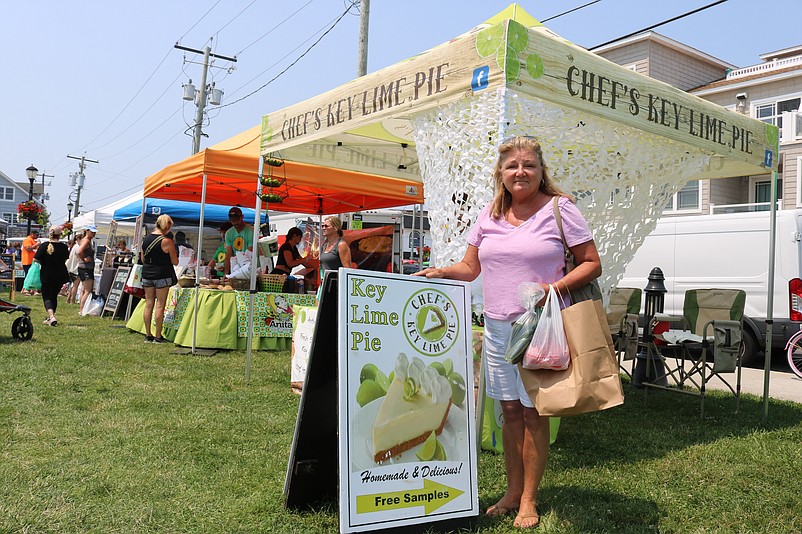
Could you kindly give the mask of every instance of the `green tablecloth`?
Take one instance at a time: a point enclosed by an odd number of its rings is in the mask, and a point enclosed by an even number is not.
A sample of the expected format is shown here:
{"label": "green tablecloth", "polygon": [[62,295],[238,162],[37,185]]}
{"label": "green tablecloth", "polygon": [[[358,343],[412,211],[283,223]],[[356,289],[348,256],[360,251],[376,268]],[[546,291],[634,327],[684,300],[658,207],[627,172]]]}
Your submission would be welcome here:
{"label": "green tablecloth", "polygon": [[[201,348],[243,350],[247,349],[248,292],[199,289],[197,326],[195,346]],[[256,293],[254,297],[254,313],[252,346],[256,350],[290,350],[292,338],[292,304],[315,305],[315,295]],[[180,346],[191,347],[193,336],[193,318],[195,314],[194,288],[172,287],[168,296],[162,333],[165,338]],[[145,334],[143,315],[145,303],[143,299],[134,311],[126,325],[129,329]]]}

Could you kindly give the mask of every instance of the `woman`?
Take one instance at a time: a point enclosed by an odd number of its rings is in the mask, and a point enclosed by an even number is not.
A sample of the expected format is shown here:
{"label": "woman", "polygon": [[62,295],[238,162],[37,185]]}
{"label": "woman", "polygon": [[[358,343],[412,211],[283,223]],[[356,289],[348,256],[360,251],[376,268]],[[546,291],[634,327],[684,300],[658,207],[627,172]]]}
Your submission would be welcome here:
{"label": "woman", "polygon": [[[140,256],[143,265],[142,272],[142,284],[145,294],[145,307],[143,316],[146,333],[145,343],[165,343],[166,341],[162,336],[162,328],[164,317],[164,311],[168,294],[169,288],[177,282],[174,266],[178,264],[178,257],[175,244],[169,233],[174,223],[169,215],[164,214],[157,217],[155,230],[143,240]],[[155,337],[152,332],[152,325],[155,326]]]}
{"label": "woman", "polygon": [[79,244],[83,236],[83,232],[76,232],[70,240],[68,244],[69,252],[69,257],[67,261],[67,268],[71,284],[67,297],[66,304],[75,304],[79,283],[78,269],[79,261],[77,253],[79,246]]}
{"label": "woman", "polygon": [[41,292],[44,306],[49,317],[44,321],[44,325],[57,326],[58,322],[55,313],[57,307],[59,291],[64,284],[69,281],[69,276],[67,271],[66,262],[69,256],[69,251],[66,244],[59,242],[62,231],[62,226],[54,226],[50,228],[48,246],[40,246],[33,259],[40,264],[40,277],[42,285]]}
{"label": "woman", "polygon": [[84,230],[84,236],[80,241],[77,253],[79,261],[78,270],[78,277],[81,282],[82,292],[80,300],[80,307],[81,313],[84,308],[87,299],[91,297],[93,291],[94,283],[95,253],[93,246],[92,241],[97,232],[96,226],[90,225]]}
{"label": "woman", "polygon": [[291,227],[287,233],[284,242],[279,249],[275,266],[270,274],[290,274],[293,268],[300,265],[307,266],[305,258],[303,258],[297,248],[302,239],[303,233],[298,227]]}
{"label": "woman", "polygon": [[[602,273],[600,259],[587,224],[569,196],[562,193],[554,183],[543,160],[541,145],[532,137],[516,137],[504,141],[499,148],[499,157],[494,170],[495,196],[492,204],[483,209],[468,235],[468,248],[461,262],[442,268],[428,268],[416,274],[432,278],[447,278],[472,281],[482,272],[485,322],[484,351],[486,359],[488,397],[500,400],[504,417],[502,435],[507,483],[506,493],[498,502],[487,509],[486,514],[493,517],[516,512],[514,527],[531,528],[538,525],[537,492],[549,456],[549,422],[536,411],[522,383],[516,366],[506,363],[504,354],[510,338],[511,325],[524,311],[517,297],[517,285],[523,281],[539,282],[547,293],[551,283],[564,294],[587,284]],[[561,196],[558,202],[567,243],[578,264],[569,274],[564,274],[565,261],[560,234],[554,217],[553,196]]]}
{"label": "woman", "polygon": [[347,243],[342,239],[343,233],[341,220],[336,216],[328,216],[321,225],[321,227],[325,240],[321,248],[320,263],[324,275],[326,271],[336,270],[340,267],[351,267],[351,258],[350,249]]}

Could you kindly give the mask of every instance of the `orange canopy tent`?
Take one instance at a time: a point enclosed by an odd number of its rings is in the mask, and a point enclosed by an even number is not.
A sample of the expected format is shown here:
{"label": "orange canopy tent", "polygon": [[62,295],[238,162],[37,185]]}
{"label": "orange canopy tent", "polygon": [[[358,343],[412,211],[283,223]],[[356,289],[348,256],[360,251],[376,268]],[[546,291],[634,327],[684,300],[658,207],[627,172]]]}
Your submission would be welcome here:
{"label": "orange canopy tent", "polygon": [[[330,214],[399,206],[423,202],[423,186],[419,179],[402,179],[286,160],[283,166],[272,168],[275,178],[286,178],[282,193],[288,196],[280,203],[270,203],[269,208],[276,211],[315,214]],[[150,197],[197,202],[201,201],[204,173],[206,176],[206,203],[248,207],[255,207],[258,168],[260,127],[256,126],[161,170],[145,179],[144,197]]]}

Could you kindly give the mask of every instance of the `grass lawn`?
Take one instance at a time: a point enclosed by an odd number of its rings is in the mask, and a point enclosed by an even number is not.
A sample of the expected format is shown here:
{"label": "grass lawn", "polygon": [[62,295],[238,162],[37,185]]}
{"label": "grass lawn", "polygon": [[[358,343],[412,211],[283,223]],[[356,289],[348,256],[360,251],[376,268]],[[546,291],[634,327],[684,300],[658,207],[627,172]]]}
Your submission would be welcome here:
{"label": "grass lawn", "polygon": [[[212,357],[170,354],[174,346],[143,344],[143,337],[121,328],[122,321],[79,317],[75,306],[60,304],[58,328],[41,325],[45,315],[39,298],[18,296],[15,301],[33,307],[34,339],[24,344],[10,339],[11,323],[19,314],[0,314],[0,532],[337,532],[338,502],[325,502],[313,512],[287,512],[283,506],[283,484],[299,399],[290,391],[288,352],[255,352],[249,385],[244,382],[245,353],[221,351]],[[802,532],[802,493],[799,489],[802,470],[802,405],[779,401],[770,402],[768,423],[763,423],[760,398],[744,395],[740,414],[734,414],[735,399],[714,391],[706,407],[707,418],[700,422],[697,398],[653,391],[644,405],[641,393],[625,384],[626,404],[606,412],[564,419],[540,491],[541,532]],[[484,509],[500,497],[505,486],[502,456],[482,452],[479,461],[480,507]],[[490,519],[480,517],[477,532],[514,532],[512,518]]]}

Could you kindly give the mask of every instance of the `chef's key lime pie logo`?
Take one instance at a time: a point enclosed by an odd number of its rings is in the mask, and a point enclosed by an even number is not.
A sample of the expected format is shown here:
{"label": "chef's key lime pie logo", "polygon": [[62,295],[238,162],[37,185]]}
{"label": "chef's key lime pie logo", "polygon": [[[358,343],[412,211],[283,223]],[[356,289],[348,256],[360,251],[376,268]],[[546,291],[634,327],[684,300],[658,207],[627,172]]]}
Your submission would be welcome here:
{"label": "chef's key lime pie logo", "polygon": [[405,305],[403,313],[404,321],[404,331],[408,340],[417,351],[426,356],[438,356],[444,354],[456,343],[459,330],[459,317],[454,303],[442,292],[434,289],[426,289],[417,292],[412,295]]}

